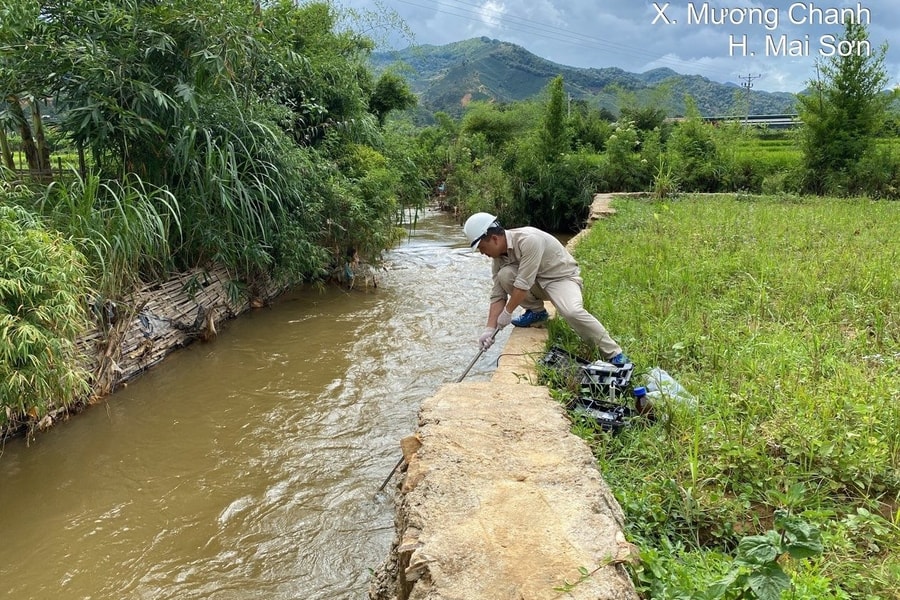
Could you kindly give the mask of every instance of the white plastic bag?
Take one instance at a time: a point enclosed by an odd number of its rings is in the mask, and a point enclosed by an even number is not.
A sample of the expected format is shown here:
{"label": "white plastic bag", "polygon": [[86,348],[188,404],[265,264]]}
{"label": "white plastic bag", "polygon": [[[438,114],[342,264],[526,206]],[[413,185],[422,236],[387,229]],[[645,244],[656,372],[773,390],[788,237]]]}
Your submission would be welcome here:
{"label": "white plastic bag", "polygon": [[647,396],[653,404],[661,398],[673,400],[684,404],[692,408],[696,406],[696,399],[667,372],[659,367],[654,367],[646,374],[647,380],[646,386]]}

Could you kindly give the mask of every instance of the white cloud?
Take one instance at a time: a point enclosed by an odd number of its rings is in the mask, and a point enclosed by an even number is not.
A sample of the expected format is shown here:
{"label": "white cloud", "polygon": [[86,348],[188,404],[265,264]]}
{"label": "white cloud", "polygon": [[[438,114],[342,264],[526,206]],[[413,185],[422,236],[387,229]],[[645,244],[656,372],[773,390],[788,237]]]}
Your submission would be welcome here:
{"label": "white cloud", "polygon": [[489,27],[494,28],[500,28],[505,10],[505,5],[501,2],[497,2],[493,0],[489,0],[482,4],[478,11],[480,17],[482,22]]}

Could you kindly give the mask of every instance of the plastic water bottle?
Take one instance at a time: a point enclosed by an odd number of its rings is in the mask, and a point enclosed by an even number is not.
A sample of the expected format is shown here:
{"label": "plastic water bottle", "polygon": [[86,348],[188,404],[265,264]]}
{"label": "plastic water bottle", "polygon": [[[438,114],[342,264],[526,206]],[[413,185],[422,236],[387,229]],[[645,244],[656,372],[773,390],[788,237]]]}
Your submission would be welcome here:
{"label": "plastic water bottle", "polygon": [[647,373],[646,396],[650,404],[657,399],[665,398],[677,401],[691,407],[696,407],[696,399],[668,373],[664,370],[658,367],[654,367]]}

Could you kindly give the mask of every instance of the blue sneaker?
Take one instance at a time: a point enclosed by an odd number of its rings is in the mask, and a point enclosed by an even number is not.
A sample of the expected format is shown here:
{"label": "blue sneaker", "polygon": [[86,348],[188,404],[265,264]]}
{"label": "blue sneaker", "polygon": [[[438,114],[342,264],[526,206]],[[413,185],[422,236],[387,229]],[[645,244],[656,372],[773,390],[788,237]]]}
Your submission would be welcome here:
{"label": "blue sneaker", "polygon": [[547,320],[549,318],[549,314],[547,310],[534,311],[528,309],[520,316],[511,321],[512,324],[517,327],[530,327]]}
{"label": "blue sneaker", "polygon": [[608,362],[615,366],[620,367],[631,362],[628,356],[625,353],[621,352],[616,355],[608,359],[607,363]]}

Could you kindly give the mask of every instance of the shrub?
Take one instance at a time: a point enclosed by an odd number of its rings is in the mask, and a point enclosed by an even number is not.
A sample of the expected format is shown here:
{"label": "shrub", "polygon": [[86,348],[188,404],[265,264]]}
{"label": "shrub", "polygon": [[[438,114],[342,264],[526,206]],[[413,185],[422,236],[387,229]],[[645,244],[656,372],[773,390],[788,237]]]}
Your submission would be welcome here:
{"label": "shrub", "polygon": [[606,142],[606,163],[602,173],[607,191],[639,191],[645,188],[647,183],[646,170],[639,154],[640,144],[639,135],[632,122],[627,121],[615,125],[612,133]]}
{"label": "shrub", "polygon": [[516,222],[525,223],[553,231],[572,231],[580,229],[588,214],[588,210],[601,179],[603,158],[591,152],[583,151],[563,154],[555,163],[542,162],[539,153],[530,151],[530,146],[522,144],[515,159],[512,178],[515,199],[513,215],[517,217]]}
{"label": "shrub", "polygon": [[7,426],[18,421],[41,420],[54,403],[68,404],[89,391],[86,372],[77,365],[74,339],[86,325],[85,300],[88,293],[85,258],[69,243],[54,232],[46,231],[32,215],[23,209],[0,205],[0,247],[5,248],[0,258],[0,425]]}
{"label": "shrub", "polygon": [[720,159],[713,135],[713,129],[711,125],[703,123],[694,103],[688,102],[688,117],[676,127],[668,141],[669,158],[684,191],[709,192],[718,190],[720,184],[718,171]]}
{"label": "shrub", "polygon": [[889,148],[880,148],[872,150],[862,157],[850,168],[848,186],[852,193],[877,198],[897,199],[900,195],[900,158]]}

